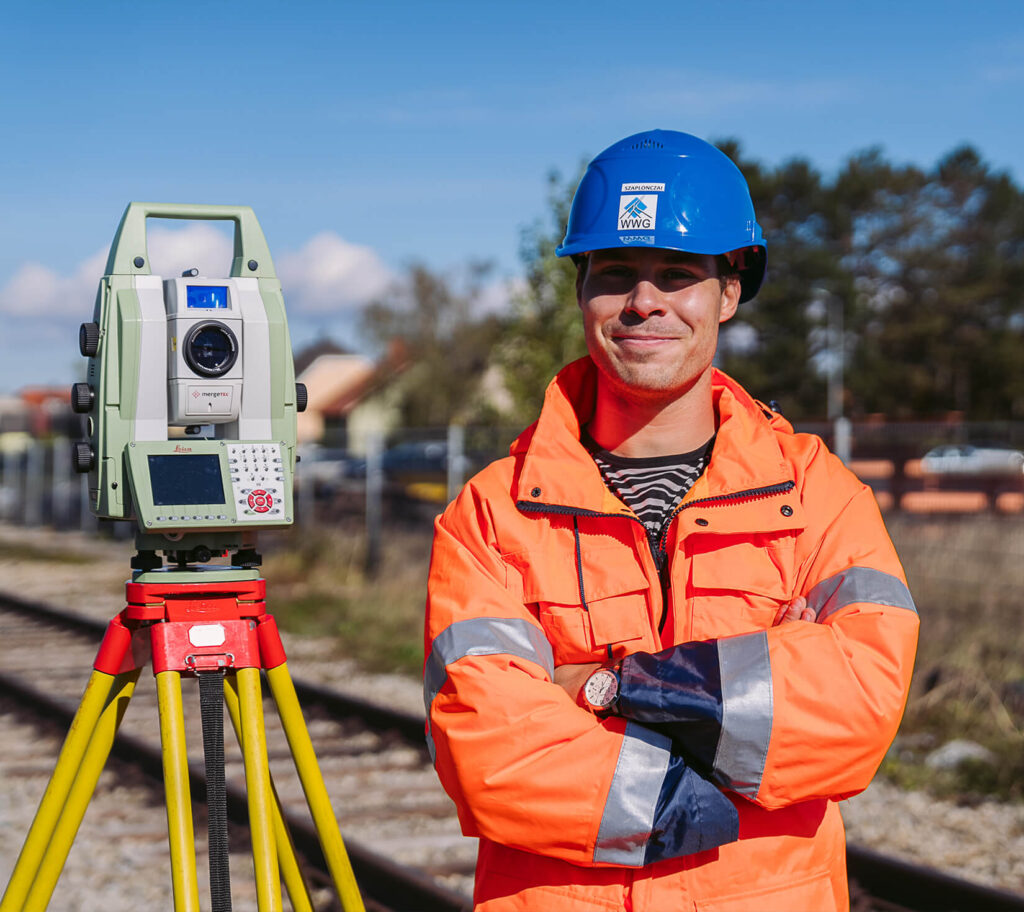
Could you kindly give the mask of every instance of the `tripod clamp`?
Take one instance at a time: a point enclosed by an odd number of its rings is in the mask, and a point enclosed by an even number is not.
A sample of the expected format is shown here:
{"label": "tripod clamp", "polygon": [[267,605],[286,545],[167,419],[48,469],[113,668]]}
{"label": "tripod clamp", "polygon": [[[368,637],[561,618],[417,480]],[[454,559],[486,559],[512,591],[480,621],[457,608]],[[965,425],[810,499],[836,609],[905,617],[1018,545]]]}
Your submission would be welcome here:
{"label": "tripod clamp", "polygon": [[251,668],[273,669],[285,663],[286,655],[274,617],[265,612],[265,579],[254,579],[235,582],[127,582],[126,587],[127,607],[111,620],[93,666],[96,671],[113,675],[142,667],[146,657],[138,636],[148,631],[154,674],[169,670],[191,675],[203,670]]}

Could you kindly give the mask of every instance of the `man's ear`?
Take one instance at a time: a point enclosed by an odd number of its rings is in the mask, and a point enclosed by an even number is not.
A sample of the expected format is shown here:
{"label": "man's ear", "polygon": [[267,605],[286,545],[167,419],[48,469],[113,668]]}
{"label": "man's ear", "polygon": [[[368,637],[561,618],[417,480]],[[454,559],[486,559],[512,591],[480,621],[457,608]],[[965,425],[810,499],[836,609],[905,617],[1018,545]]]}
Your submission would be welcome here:
{"label": "man's ear", "polygon": [[732,318],[735,314],[738,307],[739,300],[741,293],[741,284],[738,277],[732,276],[727,279],[721,297],[719,323],[723,323]]}

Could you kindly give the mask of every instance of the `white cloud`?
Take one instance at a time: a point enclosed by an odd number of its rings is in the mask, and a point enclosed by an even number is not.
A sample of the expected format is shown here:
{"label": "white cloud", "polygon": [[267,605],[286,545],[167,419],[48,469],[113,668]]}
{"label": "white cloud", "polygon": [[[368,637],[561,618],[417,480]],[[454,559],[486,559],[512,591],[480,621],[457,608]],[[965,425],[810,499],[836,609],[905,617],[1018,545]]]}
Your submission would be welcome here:
{"label": "white cloud", "polygon": [[[0,290],[0,313],[20,317],[48,318],[73,316],[85,320],[91,316],[99,280],[104,274],[108,251],[102,248],[74,267],[70,274],[63,275],[44,265],[34,262],[24,263]],[[191,223],[186,228],[174,229],[155,227],[148,231],[147,240],[151,265],[154,273],[170,277],[180,275],[184,269],[198,267],[203,275],[226,275],[232,263],[233,243],[229,235],[207,223]]]}
{"label": "white cloud", "polygon": [[103,275],[106,259],[106,251],[99,251],[80,263],[70,275],[60,275],[48,267],[35,262],[24,263],[0,290],[0,313],[20,317],[46,318],[76,316],[86,319],[91,315],[99,278]]}
{"label": "white cloud", "polygon": [[[286,252],[275,258],[288,309],[297,313],[319,313],[355,309],[383,292],[395,278],[371,247],[353,244],[330,232],[322,232],[305,243],[298,251]],[[67,275],[35,262],[24,263],[0,290],[0,313],[25,318],[77,317],[84,320],[91,316],[97,284],[105,269],[107,251],[101,249],[80,263]],[[198,268],[201,275],[211,277],[227,275],[232,264],[233,244],[230,232],[206,223],[190,223],[187,227],[175,229],[153,227],[147,235],[152,272],[167,277],[180,275],[187,268]]]}
{"label": "white cloud", "polygon": [[168,278],[178,276],[186,269],[197,268],[201,276],[220,277],[229,275],[233,259],[233,236],[230,222],[191,222],[180,228],[154,227],[147,230],[147,243],[152,273]]}
{"label": "white cloud", "polygon": [[[10,318],[0,363],[0,390],[12,390],[32,383],[70,382],[78,373],[77,325],[92,318],[98,282],[104,273],[108,251],[103,248],[63,273],[36,262],[25,262],[5,281],[0,277],[0,315]],[[353,244],[330,232],[322,232],[294,251],[284,251],[274,256],[293,330],[316,319],[338,315],[342,320],[331,320],[332,331],[343,336],[352,312],[385,291],[395,277],[371,248]],[[178,276],[185,268],[200,268],[201,274],[212,278],[227,275],[232,264],[233,242],[230,223],[190,222],[179,228],[152,227],[147,235],[152,271],[165,277]]]}
{"label": "white cloud", "polygon": [[695,73],[665,73],[658,83],[661,89],[645,93],[642,102],[646,109],[684,111],[688,114],[712,115],[726,110],[734,116],[736,111],[782,108],[789,112],[795,109],[819,109],[849,101],[859,90],[844,79],[749,80],[711,77]]}
{"label": "white cloud", "polygon": [[1021,58],[1024,54],[1024,37],[1017,35],[1010,35],[1005,37],[988,39],[982,44],[977,44],[972,48],[976,62],[978,74],[982,82],[1001,86],[1020,82],[1024,74],[1024,68],[1021,64]]}
{"label": "white cloud", "polygon": [[396,278],[370,247],[350,243],[332,232],[321,232],[313,237],[297,251],[285,253],[275,260],[288,308],[301,313],[325,313],[333,311],[356,309],[384,292]]}

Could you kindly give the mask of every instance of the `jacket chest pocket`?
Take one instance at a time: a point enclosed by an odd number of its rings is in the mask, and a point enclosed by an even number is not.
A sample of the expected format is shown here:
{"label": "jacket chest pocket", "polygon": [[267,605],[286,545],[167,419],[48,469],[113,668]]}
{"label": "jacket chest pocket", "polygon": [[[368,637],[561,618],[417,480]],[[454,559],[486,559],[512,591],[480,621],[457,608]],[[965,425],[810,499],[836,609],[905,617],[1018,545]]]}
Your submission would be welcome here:
{"label": "jacket chest pocket", "polygon": [[[535,561],[525,554],[516,561],[523,576],[523,602],[535,612],[553,648],[555,664],[602,661],[656,646],[651,621],[649,581],[631,553],[626,561],[619,549],[601,549],[593,552],[584,550],[579,567],[573,555],[562,561],[552,561],[549,555]],[[583,597],[580,588],[580,571],[582,571]]]}
{"label": "jacket chest pocket", "polygon": [[689,591],[692,622],[690,638],[696,640],[742,634],[770,627],[782,606],[789,603],[796,594],[792,590],[794,550],[793,538],[785,537],[761,542],[751,541],[736,542],[694,553],[690,557]]}

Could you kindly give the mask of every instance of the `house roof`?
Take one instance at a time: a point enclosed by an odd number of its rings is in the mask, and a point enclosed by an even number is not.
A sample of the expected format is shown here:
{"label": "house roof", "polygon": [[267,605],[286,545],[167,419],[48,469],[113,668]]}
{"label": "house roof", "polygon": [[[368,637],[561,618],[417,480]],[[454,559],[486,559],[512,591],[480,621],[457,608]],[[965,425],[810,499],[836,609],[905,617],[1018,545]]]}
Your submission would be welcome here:
{"label": "house roof", "polygon": [[308,398],[307,410],[336,414],[345,414],[358,401],[376,370],[374,363],[363,355],[345,353],[341,354],[321,354],[300,373],[297,379],[306,385]]}
{"label": "house roof", "polygon": [[325,355],[348,355],[353,353],[330,339],[321,338],[296,353],[294,357],[294,368],[297,376],[303,372],[319,358]]}

